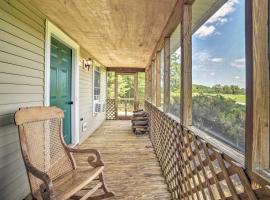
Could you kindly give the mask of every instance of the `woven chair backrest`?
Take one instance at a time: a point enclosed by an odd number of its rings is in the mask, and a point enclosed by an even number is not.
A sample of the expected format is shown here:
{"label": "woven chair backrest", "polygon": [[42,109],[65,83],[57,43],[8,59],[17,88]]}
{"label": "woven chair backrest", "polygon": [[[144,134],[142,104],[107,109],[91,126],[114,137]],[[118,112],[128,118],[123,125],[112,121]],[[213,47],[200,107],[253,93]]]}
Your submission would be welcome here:
{"label": "woven chair backrest", "polygon": [[[31,108],[23,108],[16,112],[15,117],[15,121],[19,128],[20,142],[22,150],[24,157],[28,157],[29,160],[32,165],[39,170],[46,173],[53,180],[62,175],[72,170],[73,166],[72,160],[66,150],[62,136],[62,124],[63,112],[61,109],[54,107],[33,107]],[[28,174],[31,187],[33,193],[39,190],[40,185],[42,182],[31,174]]]}

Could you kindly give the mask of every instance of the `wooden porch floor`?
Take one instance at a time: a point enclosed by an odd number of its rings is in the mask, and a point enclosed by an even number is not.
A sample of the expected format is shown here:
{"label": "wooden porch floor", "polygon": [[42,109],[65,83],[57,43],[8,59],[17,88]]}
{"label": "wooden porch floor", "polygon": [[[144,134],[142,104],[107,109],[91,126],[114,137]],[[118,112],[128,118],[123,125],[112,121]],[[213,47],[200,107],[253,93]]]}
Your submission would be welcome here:
{"label": "wooden porch floor", "polygon": [[97,149],[101,152],[103,161],[105,162],[105,180],[109,189],[116,193],[116,198],[110,198],[110,200],[114,199],[137,200],[165,200],[170,199],[170,195],[167,189],[167,186],[164,179],[156,157],[153,150],[151,143],[148,136],[140,136],[138,137],[132,134],[130,121],[105,121],[103,125],[90,136],[84,143],[80,145],[80,148],[93,148]]}

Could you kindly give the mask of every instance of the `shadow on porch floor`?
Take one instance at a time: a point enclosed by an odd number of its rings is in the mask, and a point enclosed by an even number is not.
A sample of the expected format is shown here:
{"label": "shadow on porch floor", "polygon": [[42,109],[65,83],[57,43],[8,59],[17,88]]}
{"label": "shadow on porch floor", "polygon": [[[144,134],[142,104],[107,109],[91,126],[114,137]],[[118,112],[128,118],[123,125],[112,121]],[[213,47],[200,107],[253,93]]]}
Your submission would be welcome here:
{"label": "shadow on porch floor", "polygon": [[153,150],[151,143],[148,136],[142,136],[138,137],[133,134],[131,130],[131,121],[105,121],[102,126],[93,133],[79,148],[94,148],[100,151],[102,155],[102,158],[105,164],[105,180],[109,189],[113,191],[116,195],[115,198],[110,198],[110,200],[114,199],[137,200],[165,200],[170,199],[170,196],[156,157]]}

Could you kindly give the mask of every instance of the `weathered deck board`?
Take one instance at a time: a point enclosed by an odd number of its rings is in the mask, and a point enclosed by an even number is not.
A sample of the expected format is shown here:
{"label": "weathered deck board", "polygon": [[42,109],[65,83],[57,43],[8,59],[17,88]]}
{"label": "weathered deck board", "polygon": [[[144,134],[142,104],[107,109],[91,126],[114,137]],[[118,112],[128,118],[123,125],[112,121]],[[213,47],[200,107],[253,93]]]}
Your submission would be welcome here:
{"label": "weathered deck board", "polygon": [[[90,136],[84,143],[80,145],[80,148],[93,148],[97,149],[101,152],[103,160],[105,163],[105,179],[109,189],[116,193],[116,197],[110,199],[139,200],[162,200],[171,199],[160,168],[148,136],[142,136],[138,137],[132,134],[130,121],[106,121],[103,125]],[[85,162],[79,159],[82,165]]]}

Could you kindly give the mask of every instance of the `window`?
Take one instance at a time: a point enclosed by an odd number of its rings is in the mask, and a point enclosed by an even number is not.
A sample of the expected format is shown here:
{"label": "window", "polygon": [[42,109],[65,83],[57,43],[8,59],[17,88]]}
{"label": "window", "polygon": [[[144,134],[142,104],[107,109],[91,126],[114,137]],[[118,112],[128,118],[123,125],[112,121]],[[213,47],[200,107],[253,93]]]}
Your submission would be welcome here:
{"label": "window", "polygon": [[170,38],[170,98],[169,113],[170,113],[178,117],[180,117],[180,88],[181,90],[180,83],[180,70],[181,72],[180,65],[180,25],[178,25],[176,29],[172,34]]}
{"label": "window", "polygon": [[98,67],[94,67],[94,101],[100,101],[100,68]]}
{"label": "window", "polygon": [[164,98],[164,47],[161,51],[160,56],[160,88],[161,96],[160,94],[161,100],[161,107],[163,110]]}
{"label": "window", "polygon": [[192,75],[192,104],[193,125],[198,128],[226,143],[236,149],[244,153],[245,141],[245,119],[246,99],[245,70],[246,70],[245,59],[245,1],[241,0],[237,1],[233,0],[229,0],[193,34],[192,38],[193,50],[192,54],[193,58]]}

